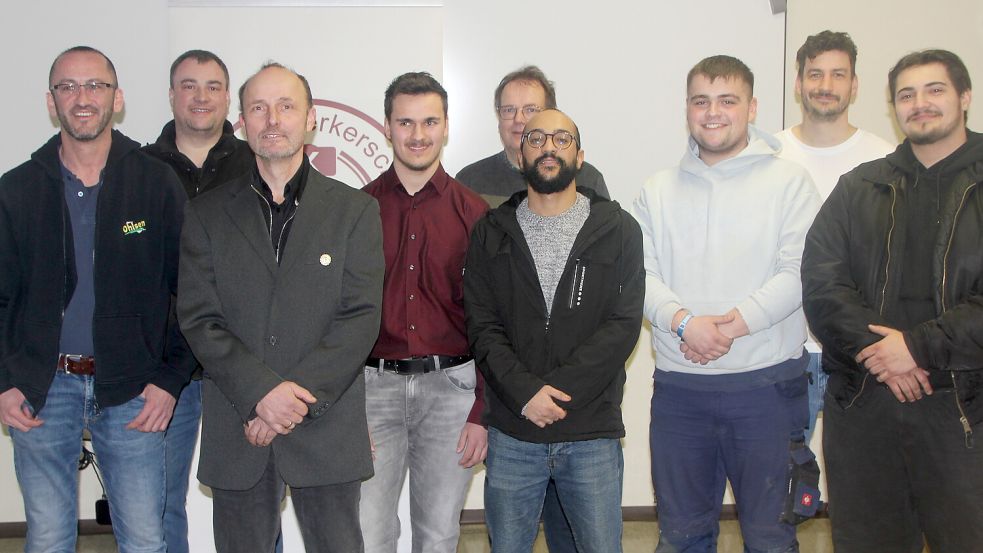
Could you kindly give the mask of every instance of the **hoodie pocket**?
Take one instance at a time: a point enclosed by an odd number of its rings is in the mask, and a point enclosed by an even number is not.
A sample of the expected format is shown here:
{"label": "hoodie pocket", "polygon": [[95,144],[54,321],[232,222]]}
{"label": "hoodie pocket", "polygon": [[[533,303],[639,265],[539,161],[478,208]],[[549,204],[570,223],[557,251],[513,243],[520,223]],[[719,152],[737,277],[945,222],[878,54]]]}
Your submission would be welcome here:
{"label": "hoodie pocket", "polygon": [[97,371],[100,381],[107,382],[118,380],[131,380],[154,370],[157,365],[153,358],[145,340],[141,314],[136,315],[98,316],[93,319],[93,341],[96,348],[97,364]]}

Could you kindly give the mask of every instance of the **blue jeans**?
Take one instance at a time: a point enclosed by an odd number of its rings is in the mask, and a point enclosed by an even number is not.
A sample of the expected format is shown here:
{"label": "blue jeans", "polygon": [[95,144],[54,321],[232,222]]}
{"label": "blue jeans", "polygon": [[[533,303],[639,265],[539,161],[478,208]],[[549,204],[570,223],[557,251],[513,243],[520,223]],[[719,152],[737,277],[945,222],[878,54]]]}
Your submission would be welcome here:
{"label": "blue jeans", "polygon": [[618,553],[622,551],[622,520],[621,503],[624,466],[622,450],[618,439],[602,439],[546,444],[530,443],[515,439],[493,428],[488,429],[489,446],[484,494],[486,518],[493,553],[530,553],[538,531],[538,525],[548,482],[554,480],[560,504],[570,524],[577,549],[585,553]]}
{"label": "blue jeans", "polygon": [[810,359],[807,371],[810,373],[810,381],[808,390],[809,408],[809,426],[805,433],[805,444],[809,444],[816,427],[816,422],[818,413],[823,410],[825,392],[827,387],[828,375],[821,369],[821,353],[813,353],[809,352]]}
{"label": "blue jeans", "polygon": [[545,497],[542,516],[543,528],[547,547],[550,553],[578,553],[570,526],[558,498],[554,482],[550,480]]}
{"label": "blue jeans", "polygon": [[715,553],[723,494],[729,478],[734,493],[746,552],[777,553],[798,551],[795,527],[779,521],[787,494],[790,438],[793,432],[801,432],[807,399],[807,375],[752,390],[719,392],[697,391],[656,382],[651,407],[650,445],[652,457],[652,475],[659,515],[660,537],[657,553]]}
{"label": "blue jeans", "polygon": [[83,429],[89,430],[108,496],[115,537],[121,553],[165,553],[162,524],[165,480],[164,455],[164,433],[146,433],[124,428],[143,408],[144,400],[139,396],[119,406],[99,408],[93,393],[94,378],[57,372],[49,389],[45,406],[37,415],[45,423],[27,432],[10,429],[14,447],[15,472],[23,495],[28,528],[25,553],[75,553],[78,516],[78,461],[81,450]]}
{"label": "blue jeans", "polygon": [[400,375],[373,367],[365,367],[366,409],[369,431],[375,447],[374,476],[361,485],[360,517],[366,553],[395,553],[399,534],[398,501],[405,475],[409,471],[410,501],[410,519],[412,530],[412,552],[417,553],[456,553],[460,529],[460,515],[473,471],[459,465],[460,455],[456,451],[457,443],[475,399],[476,376],[474,361],[425,374]]}
{"label": "blue jeans", "polygon": [[189,485],[191,464],[196,443],[201,415],[201,380],[192,380],[182,391],[165,435],[166,465],[166,487],[165,508],[163,520],[164,535],[168,553],[189,553],[187,510],[186,503]]}

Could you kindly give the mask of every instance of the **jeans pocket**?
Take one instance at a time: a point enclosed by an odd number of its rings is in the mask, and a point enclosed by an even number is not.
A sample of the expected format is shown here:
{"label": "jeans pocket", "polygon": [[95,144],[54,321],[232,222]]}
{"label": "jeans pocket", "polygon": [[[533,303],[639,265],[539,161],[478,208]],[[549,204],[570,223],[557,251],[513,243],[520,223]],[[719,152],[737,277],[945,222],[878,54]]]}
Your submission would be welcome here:
{"label": "jeans pocket", "polygon": [[476,386],[477,380],[474,361],[470,361],[461,365],[442,370],[441,372],[451,387],[457,391],[468,393],[473,393]]}

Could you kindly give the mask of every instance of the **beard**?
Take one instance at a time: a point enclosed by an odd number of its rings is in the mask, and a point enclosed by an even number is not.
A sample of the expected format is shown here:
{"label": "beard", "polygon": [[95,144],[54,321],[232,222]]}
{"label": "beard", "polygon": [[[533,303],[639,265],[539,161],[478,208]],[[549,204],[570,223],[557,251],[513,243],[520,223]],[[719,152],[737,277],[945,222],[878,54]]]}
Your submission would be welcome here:
{"label": "beard", "polygon": [[817,103],[813,104],[812,97],[822,95],[817,93],[814,93],[803,99],[802,105],[806,113],[811,116],[814,120],[827,122],[834,121],[849,108],[849,99],[845,103],[841,97],[831,94],[822,94],[836,99],[836,103],[823,107]]}
{"label": "beard", "polygon": [[[573,181],[579,171],[575,165],[569,165],[563,160],[552,154],[543,154],[530,164],[525,164],[522,173],[526,181],[537,194],[552,194],[565,190]],[[538,170],[538,166],[541,161],[548,158],[552,158],[557,162],[559,170],[555,176],[551,178],[543,176]]]}
{"label": "beard", "polygon": [[304,135],[299,138],[284,132],[284,137],[279,144],[264,144],[262,137],[276,129],[264,128],[262,132],[250,139],[247,131],[247,141],[250,147],[257,156],[268,161],[274,161],[292,158],[299,151],[304,147]]}
{"label": "beard", "polygon": [[[91,141],[100,136],[110,123],[113,115],[112,109],[107,110],[96,107],[86,108],[97,114],[98,118],[95,124],[91,129],[85,130],[81,127],[74,127],[66,114],[56,102],[55,104],[56,112],[61,128],[70,136],[74,139],[81,142]],[[71,109],[75,110],[79,108],[76,106]]]}
{"label": "beard", "polygon": [[[953,120],[947,124],[943,121],[939,121],[937,125],[927,127],[923,128],[916,123],[909,125],[908,124],[901,126],[903,131],[910,142],[916,145],[927,145],[936,143],[948,137],[958,129],[959,125],[959,120]],[[932,110],[931,113],[942,115],[936,110]],[[917,112],[911,115],[912,118],[921,113]]]}

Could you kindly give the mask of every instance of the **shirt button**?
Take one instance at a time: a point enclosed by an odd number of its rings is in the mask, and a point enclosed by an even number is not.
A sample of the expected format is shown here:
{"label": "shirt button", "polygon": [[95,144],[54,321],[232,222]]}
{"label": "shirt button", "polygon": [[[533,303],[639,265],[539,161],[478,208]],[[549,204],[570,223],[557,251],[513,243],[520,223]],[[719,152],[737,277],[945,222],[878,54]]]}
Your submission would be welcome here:
{"label": "shirt button", "polygon": [[77,193],[78,197],[82,197],[84,196],[84,192],[82,191],[80,191]]}
{"label": "shirt button", "polygon": [[408,298],[409,300],[413,300],[415,299],[415,295],[413,294],[409,294]]}
{"label": "shirt button", "polygon": [[411,264],[409,266],[409,270],[411,271],[415,270],[415,265]]}
{"label": "shirt button", "polygon": [[410,237],[411,240],[415,240],[416,239],[416,235],[415,234],[411,234]]}
{"label": "shirt button", "polygon": [[414,324],[410,324],[409,326],[409,330],[414,331],[415,331],[415,326]]}
{"label": "shirt button", "polygon": [[277,337],[272,335],[271,334],[269,341],[269,342],[271,346],[275,346],[277,341]]}

